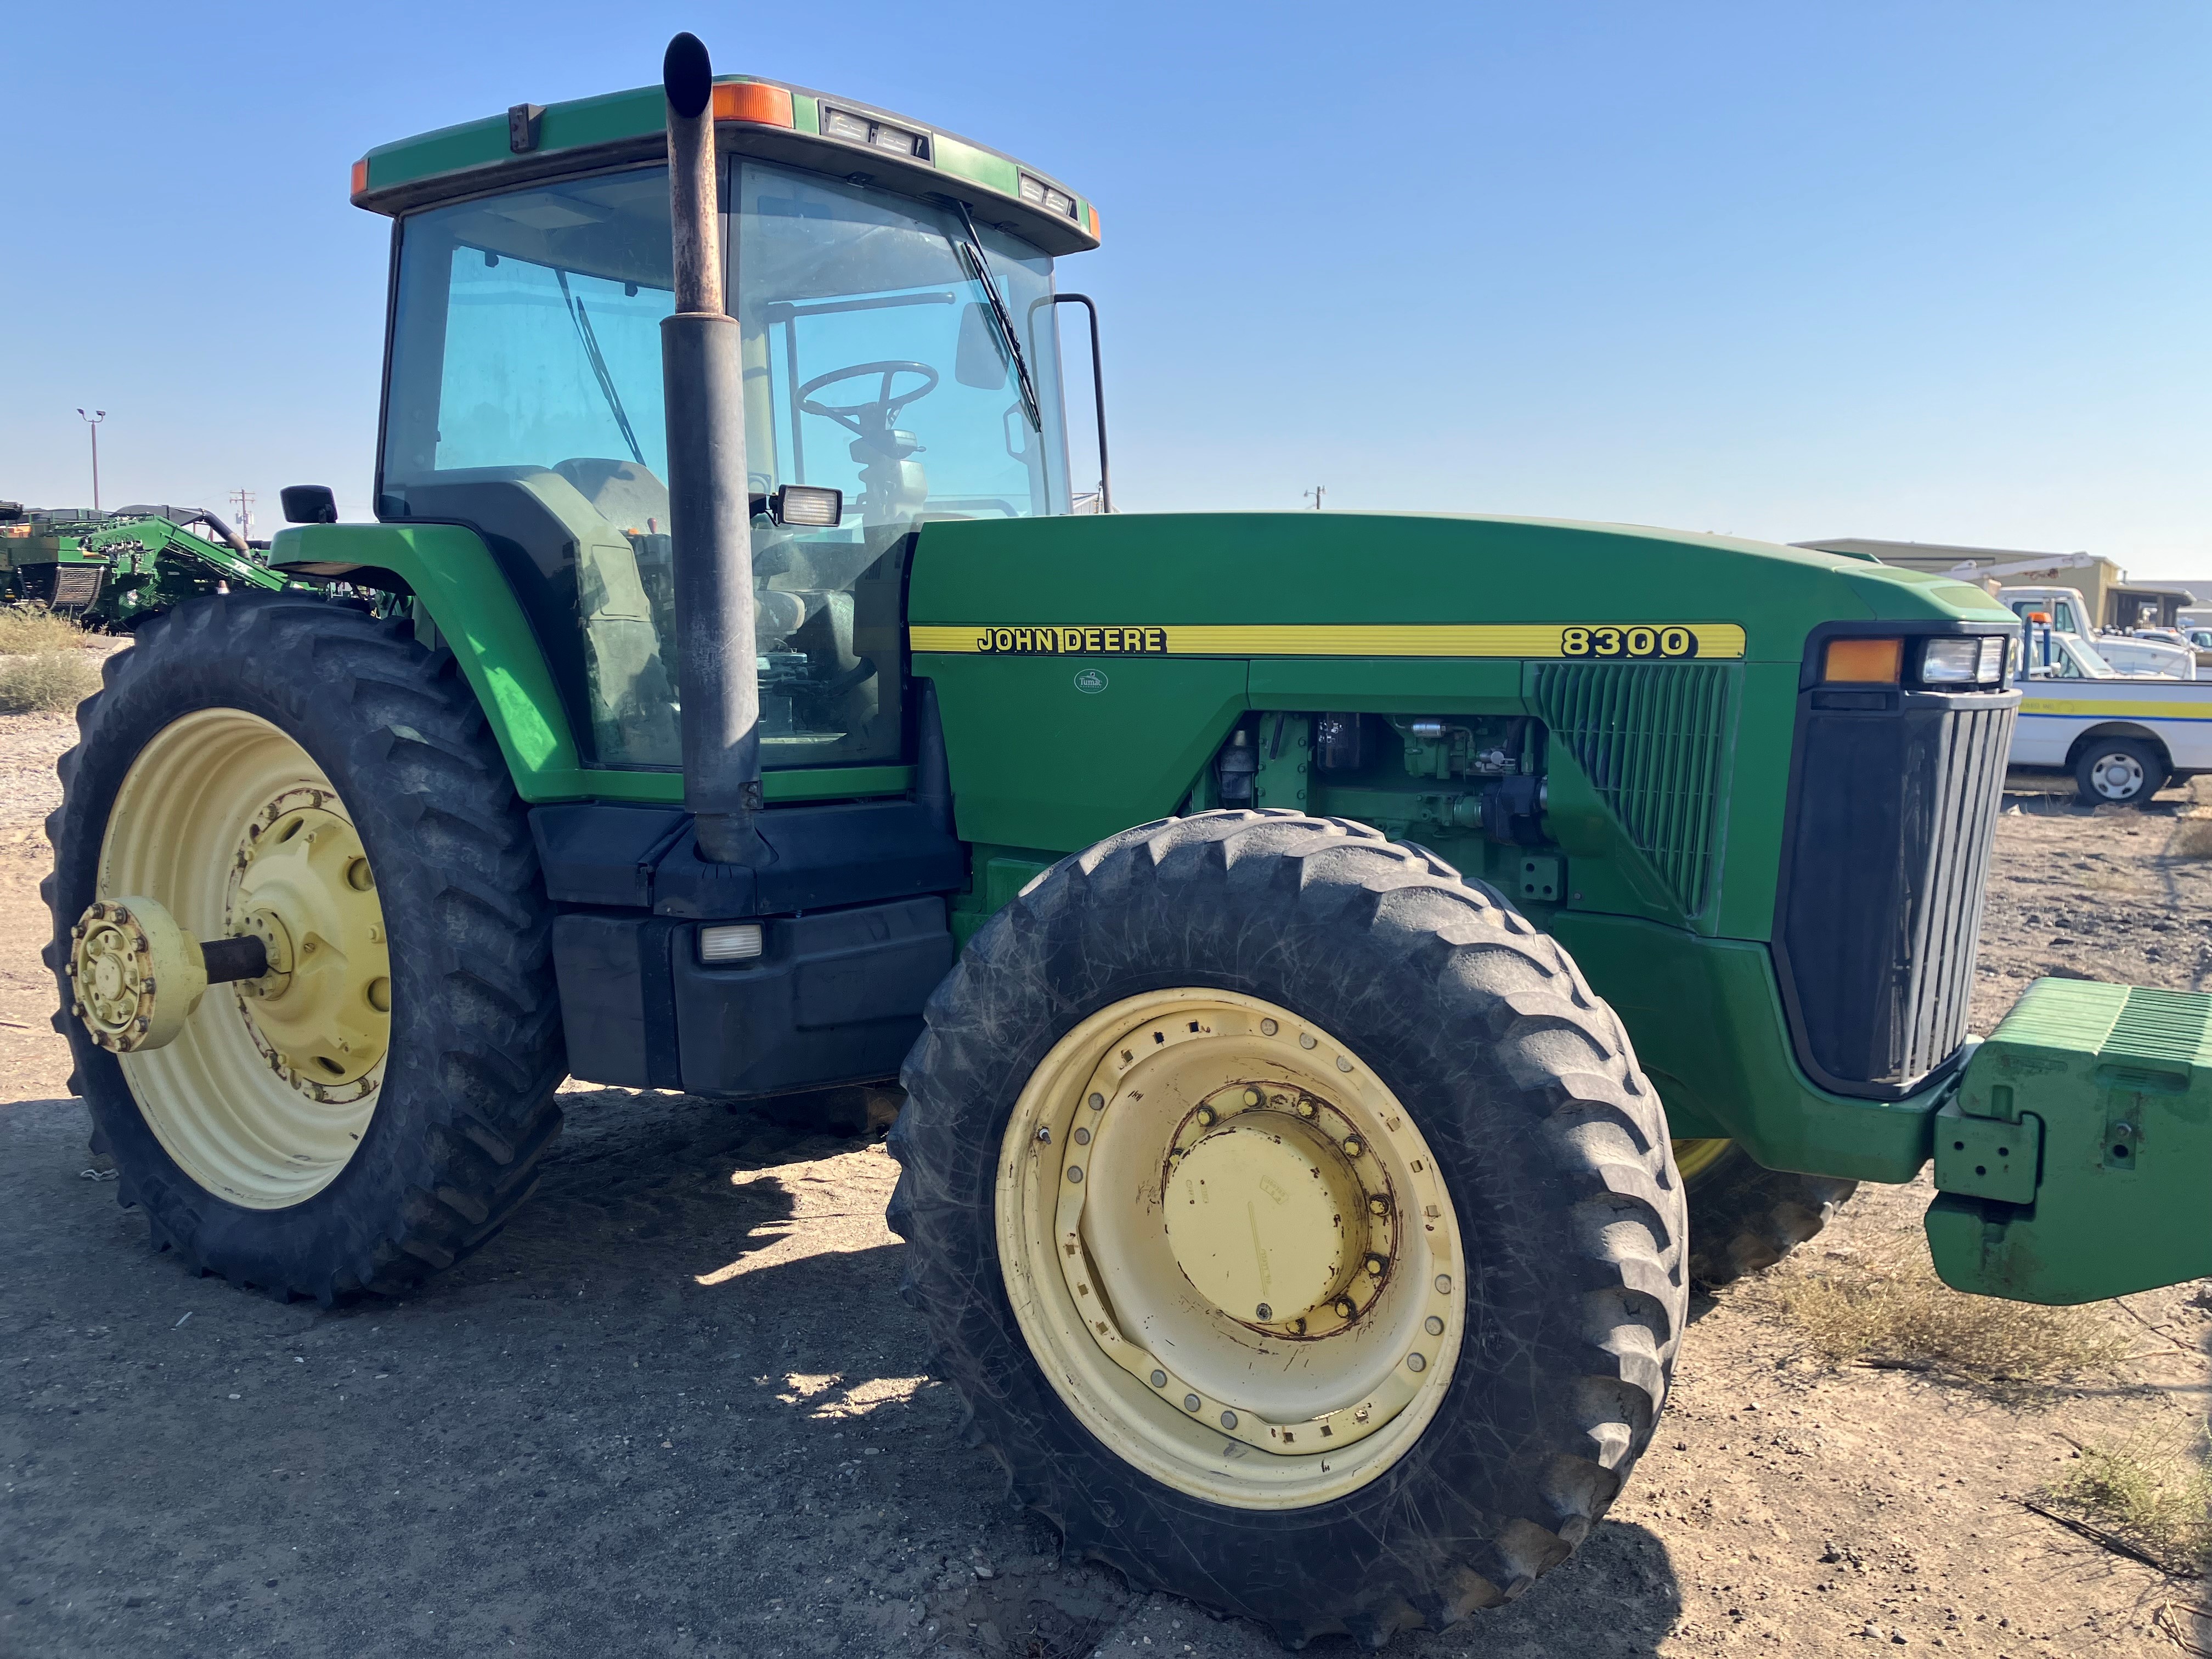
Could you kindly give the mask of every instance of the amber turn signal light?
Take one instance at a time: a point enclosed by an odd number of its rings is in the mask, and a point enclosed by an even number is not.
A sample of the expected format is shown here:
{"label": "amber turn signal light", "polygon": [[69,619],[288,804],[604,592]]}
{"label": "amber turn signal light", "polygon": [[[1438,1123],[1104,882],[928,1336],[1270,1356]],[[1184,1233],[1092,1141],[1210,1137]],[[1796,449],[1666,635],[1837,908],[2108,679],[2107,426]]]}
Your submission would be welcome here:
{"label": "amber turn signal light", "polygon": [[713,88],[713,115],[716,121],[733,121],[789,128],[795,126],[792,94],[785,88],[761,82],[718,82]]}
{"label": "amber turn signal light", "polygon": [[1829,684],[1897,684],[1900,681],[1903,641],[1894,638],[1831,640],[1826,646],[1823,679]]}
{"label": "amber turn signal light", "polygon": [[368,185],[368,162],[366,157],[357,160],[352,164],[350,179],[350,197],[356,200],[366,192]]}

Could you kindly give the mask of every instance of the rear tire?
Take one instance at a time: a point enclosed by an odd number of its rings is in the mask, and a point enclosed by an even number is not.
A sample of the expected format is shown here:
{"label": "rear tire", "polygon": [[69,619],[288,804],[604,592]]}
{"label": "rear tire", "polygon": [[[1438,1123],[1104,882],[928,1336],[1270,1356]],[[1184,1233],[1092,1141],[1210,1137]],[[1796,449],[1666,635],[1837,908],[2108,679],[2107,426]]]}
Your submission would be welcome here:
{"label": "rear tire", "polygon": [[[1621,1026],[1560,950],[1490,889],[1364,826],[1285,813],[1213,812],[1131,830],[1053,867],[983,927],[933,998],[902,1078],[909,1096],[890,1142],[902,1167],[889,1221],[909,1243],[904,1297],[924,1313],[951,1378],[1024,1502],[1060,1530],[1070,1547],[1145,1583],[1269,1625],[1288,1646],[1346,1632],[1369,1645],[1514,1598],[1573,1551],[1610,1504],[1655,1429],[1684,1314],[1683,1208],[1656,1094],[1638,1069]],[[1146,1390],[1145,1361],[1092,1401],[1064,1364],[1042,1367],[1033,1342],[1040,1279],[1008,1225],[1030,1180],[1066,1194],[1052,1158],[1097,1160],[1085,1203],[1127,1202],[1105,1161],[1113,1125],[1143,1094],[1117,1093],[1109,1110],[1080,1082],[1051,1137],[1029,1127],[1042,1080],[1086,1031],[1111,1028],[1121,1006],[1160,1010],[1164,993],[1228,1024],[1243,1013],[1242,1066],[1263,1080],[1313,1063],[1316,1097],[1370,1070],[1433,1159],[1439,1209],[1409,1203],[1393,1262],[1414,1260],[1422,1224],[1463,1241],[1464,1306],[1457,1345],[1428,1337],[1429,1414],[1330,1443],[1300,1423],[1297,1454],[1252,1448],[1254,1425],[1198,1393],[1160,1380],[1169,1366],[1196,1368],[1200,1333],[1161,1348],[1167,1297],[1200,1285],[1189,1261],[1132,1298],[1085,1260],[1104,1299],[1080,1309],[1112,1316],[1161,1356]],[[1279,1378],[1352,1329],[1271,1332],[1206,1302],[1204,1314],[1253,1354],[1252,1375]],[[1132,1067],[1218,1038],[1197,1015],[1153,1013],[1103,1043],[1102,1066]],[[1175,1237],[1176,1152],[1164,1176],[1131,1184],[1138,1221]],[[1260,1092],[1230,1085],[1278,1146],[1297,1138]],[[1263,1283],[1283,1284],[1285,1260],[1259,1251],[1261,1220],[1250,1222]],[[1431,1297],[1428,1331],[1449,1331],[1449,1297]],[[1226,1249],[1245,1228],[1243,1202],[1215,1239]],[[1401,1374],[1386,1347],[1374,1401]],[[1429,1297],[1427,1267],[1400,1276],[1409,1292]],[[1302,1182],[1251,1182],[1279,1204]],[[1023,1174],[1034,1141],[1047,1173]]]}
{"label": "rear tire", "polygon": [[[497,745],[449,653],[425,651],[405,625],[298,595],[235,594],[200,599],[146,621],[131,647],[108,659],[103,690],[79,708],[80,743],[59,762],[64,803],[47,821],[57,866],[43,888],[57,930],[46,958],[56,974],[79,1088],[118,1170],[118,1200],[144,1209],[155,1249],[175,1250],[191,1267],[284,1298],[399,1291],[483,1243],[532,1190],[537,1162],[560,1126],[552,1093],[566,1066],[550,960],[548,908],[526,817]],[[318,821],[356,837],[368,872],[346,868],[355,887],[370,883],[388,939],[389,975],[363,996],[388,1005],[388,1044],[375,1067],[340,1086],[289,1085],[313,1107],[288,1109],[278,1057],[242,1073],[198,1057],[235,1048],[242,1022],[266,1048],[270,1015],[230,984],[211,986],[170,1048],[122,1057],[96,1044],[70,1012],[70,930],[100,891],[103,867],[157,872],[133,888],[172,908],[202,938],[225,927],[222,871],[243,857],[218,828],[255,810],[225,798],[228,778],[213,750],[204,778],[191,775],[201,732],[246,736],[299,773],[301,789],[335,791]],[[289,1187],[278,1176],[313,1152],[282,1145],[285,1124],[313,1125],[318,1112],[348,1114],[356,1142]],[[142,755],[167,769],[125,787]],[[158,851],[179,825],[206,843]],[[239,847],[263,847],[256,815]]]}
{"label": "rear tire", "polygon": [[1730,1140],[1684,1178],[1688,1206],[1690,1277],[1699,1286],[1716,1289],[1773,1266],[1793,1249],[1818,1235],[1856,1190],[1856,1182],[1767,1170],[1753,1160],[1741,1146]]}
{"label": "rear tire", "polygon": [[2078,799],[2085,806],[2115,805],[2148,806],[2168,781],[2170,769],[2166,757],[2154,744],[2137,738],[2096,739],[2081,750],[2075,768]]}

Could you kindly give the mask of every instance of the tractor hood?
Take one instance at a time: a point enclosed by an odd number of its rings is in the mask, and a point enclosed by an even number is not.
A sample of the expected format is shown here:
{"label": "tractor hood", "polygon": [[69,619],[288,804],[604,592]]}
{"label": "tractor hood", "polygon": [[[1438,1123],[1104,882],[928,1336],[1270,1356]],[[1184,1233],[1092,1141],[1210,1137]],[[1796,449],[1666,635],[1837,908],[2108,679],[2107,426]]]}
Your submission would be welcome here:
{"label": "tractor hood", "polygon": [[[1978,589],[1954,580],[1855,558],[1722,536],[1534,519],[1336,512],[1086,516],[930,523],[921,534],[908,606],[915,650],[996,654],[1425,657],[1689,656],[1796,664],[1812,627],[1836,622],[2014,623],[2012,615]],[[1610,636],[1626,628],[1640,629],[1632,651]],[[1604,629],[1596,651],[1575,630]]]}

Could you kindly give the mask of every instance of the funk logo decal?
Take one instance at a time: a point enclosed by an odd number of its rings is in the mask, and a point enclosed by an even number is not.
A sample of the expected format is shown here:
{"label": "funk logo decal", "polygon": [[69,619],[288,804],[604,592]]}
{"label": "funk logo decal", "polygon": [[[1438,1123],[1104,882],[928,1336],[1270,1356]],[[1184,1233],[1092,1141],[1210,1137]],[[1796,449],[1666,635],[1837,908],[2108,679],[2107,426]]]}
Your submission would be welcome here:
{"label": "funk logo decal", "polygon": [[1400,657],[1601,659],[1656,661],[1741,658],[1745,653],[1744,629],[1732,623],[1587,623],[1063,626],[914,625],[908,631],[914,652],[994,656]]}

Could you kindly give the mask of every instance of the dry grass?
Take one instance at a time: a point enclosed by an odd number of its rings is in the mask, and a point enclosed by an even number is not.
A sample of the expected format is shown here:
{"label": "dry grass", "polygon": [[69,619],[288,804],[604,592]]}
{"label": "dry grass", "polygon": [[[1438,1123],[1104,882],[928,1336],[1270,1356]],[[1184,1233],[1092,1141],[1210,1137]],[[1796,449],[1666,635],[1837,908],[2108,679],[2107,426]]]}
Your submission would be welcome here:
{"label": "dry grass", "polygon": [[2170,855],[2194,860],[2212,859],[2212,817],[2191,817],[2179,820],[2168,850]]}
{"label": "dry grass", "polygon": [[2169,1435],[2098,1443],[2081,1448],[2077,1462],[2037,1495],[2049,1505],[2091,1522],[2176,1571],[2196,1572],[2212,1559],[2212,1455],[2203,1447],[2190,1448]]}
{"label": "dry grass", "polygon": [[69,619],[35,607],[0,607],[0,655],[23,655],[64,651],[88,645],[94,638]]}
{"label": "dry grass", "polygon": [[47,650],[23,655],[0,655],[0,713],[13,714],[70,710],[100,687],[101,675],[93,660],[74,650]]}
{"label": "dry grass", "polygon": [[1936,1278],[1919,1237],[1907,1235],[1862,1261],[1829,1261],[1778,1269],[1765,1285],[1784,1320],[1796,1329],[1808,1348],[1833,1364],[1850,1363],[1939,1372],[1986,1382],[2046,1381],[2114,1365],[2130,1351],[2128,1338],[2102,1316],[2090,1310],[2042,1307],[1955,1292]]}

